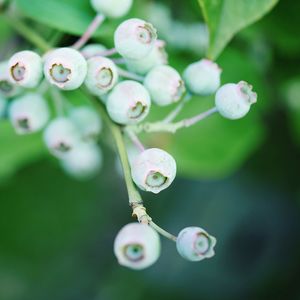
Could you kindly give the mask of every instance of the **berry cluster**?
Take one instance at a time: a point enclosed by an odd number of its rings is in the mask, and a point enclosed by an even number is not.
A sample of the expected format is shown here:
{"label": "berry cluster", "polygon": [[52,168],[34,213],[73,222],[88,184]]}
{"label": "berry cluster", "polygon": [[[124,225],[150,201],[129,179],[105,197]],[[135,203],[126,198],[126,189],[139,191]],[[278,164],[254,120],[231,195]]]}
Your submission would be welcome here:
{"label": "berry cluster", "polygon": [[[58,158],[62,166],[69,174],[79,178],[88,177],[95,174],[102,165],[102,154],[97,141],[102,128],[102,119],[91,104],[72,108],[70,103],[67,112],[61,111],[59,103],[65,100],[61,92],[79,89],[88,91],[89,97],[96,100],[98,106],[104,105],[118,146],[129,195],[129,201],[135,215],[140,223],[131,223],[122,228],[115,239],[114,250],[120,264],[135,269],[140,269],[150,266],[158,259],[160,251],[160,240],[157,232],[175,241],[180,255],[191,261],[198,261],[214,256],[215,239],[200,227],[188,227],[182,230],[176,238],[155,224],[147,213],[136,186],[142,190],[157,194],[171,185],[176,175],[176,161],[170,154],[161,149],[155,148],[145,149],[136,135],[140,132],[165,131],[174,132],[181,128],[191,126],[213,113],[218,112],[224,117],[230,119],[238,119],[244,117],[249,111],[251,104],[256,103],[256,95],[249,84],[243,81],[221,85],[221,68],[209,59],[203,59],[188,66],[181,76],[177,70],[168,65],[168,58],[165,49],[165,42],[157,39],[157,32],[152,24],[138,18],[128,19],[119,25],[114,34],[114,50],[99,44],[92,44],[82,47],[105,18],[116,18],[126,15],[132,4],[132,0],[91,0],[92,5],[98,14],[88,30],[73,47],[57,48],[51,49],[42,56],[33,51],[22,51],[15,54],[6,62],[0,64],[0,117],[7,115],[18,134],[27,134],[43,130],[44,141],[51,154]],[[208,111],[178,122],[172,122],[192,95],[205,96],[215,94],[215,106]],[[162,121],[154,123],[143,123],[151,109],[151,105],[165,106],[178,103],[175,109]],[[52,100],[58,101],[56,117],[52,117],[49,105],[44,95],[48,89],[53,89]],[[131,153],[122,152],[125,144],[123,135],[127,135],[131,143],[130,147],[135,146],[135,158],[127,157]]]}

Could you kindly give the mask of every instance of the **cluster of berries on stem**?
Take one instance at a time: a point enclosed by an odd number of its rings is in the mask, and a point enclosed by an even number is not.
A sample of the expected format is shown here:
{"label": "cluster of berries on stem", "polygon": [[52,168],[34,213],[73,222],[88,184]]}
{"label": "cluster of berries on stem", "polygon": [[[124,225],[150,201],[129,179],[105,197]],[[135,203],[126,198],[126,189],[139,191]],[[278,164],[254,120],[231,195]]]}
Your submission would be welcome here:
{"label": "cluster of berries on stem", "polygon": [[[214,61],[204,58],[187,66],[182,75],[175,69],[169,65],[164,41],[158,40],[156,28],[146,21],[136,18],[128,19],[120,24],[113,35],[115,48],[109,49],[99,44],[86,44],[106,18],[118,18],[124,16],[131,8],[132,0],[91,0],[91,4],[98,14],[81,38],[72,47],[54,48],[50,47],[42,56],[33,51],[26,50],[16,53],[7,61],[0,64],[0,117],[7,116],[18,134],[28,134],[43,130],[43,139],[50,153],[57,158],[65,171],[76,178],[89,178],[97,173],[102,164],[102,155],[98,140],[105,120],[110,128],[117,146],[133,214],[140,222],[127,224],[118,232],[114,245],[114,252],[120,264],[135,269],[142,269],[151,265],[158,259],[160,251],[160,241],[158,233],[176,242],[178,253],[184,258],[191,261],[199,261],[213,256],[216,239],[200,227],[186,227],[176,237],[155,224],[147,212],[138,189],[157,194],[169,187],[175,179],[177,169],[175,159],[165,150],[157,148],[146,149],[137,136],[142,132],[148,133],[161,131],[173,133],[182,128],[189,127],[218,112],[222,116],[228,119],[238,119],[246,116],[257,97],[250,85],[243,81],[221,85],[221,69]],[[208,110],[186,119],[174,121],[185,105],[194,95],[199,96],[215,95],[215,106]],[[151,110],[151,105],[166,106],[176,104],[175,109],[161,121],[153,122],[144,122]],[[91,101],[85,105],[72,106],[62,92],[80,89]],[[53,118],[45,94],[50,90],[57,114]]]}

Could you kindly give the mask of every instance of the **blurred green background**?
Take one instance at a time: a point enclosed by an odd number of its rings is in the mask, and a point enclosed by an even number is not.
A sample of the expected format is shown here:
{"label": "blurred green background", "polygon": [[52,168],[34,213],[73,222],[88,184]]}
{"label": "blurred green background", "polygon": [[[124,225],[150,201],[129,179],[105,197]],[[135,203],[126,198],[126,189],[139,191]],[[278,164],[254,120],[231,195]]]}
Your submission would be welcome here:
{"label": "blurred green background", "polygon": [[[178,164],[179,174],[172,187],[157,196],[142,194],[149,212],[157,223],[175,233],[190,225],[199,225],[218,238],[215,258],[198,263],[190,263],[182,259],[171,242],[162,239],[162,256],[154,266],[141,272],[132,271],[119,266],[112,252],[114,236],[123,225],[132,221],[124,183],[115,167],[115,153],[102,141],[105,159],[102,172],[94,179],[84,182],[74,180],[64,174],[56,160],[50,157],[42,142],[40,134],[27,137],[16,136],[7,120],[0,121],[0,300],[89,300],[186,299],[190,300],[263,299],[300,299],[300,186],[299,182],[300,110],[300,59],[299,18],[300,2],[287,0],[279,2],[271,12],[258,22],[239,32],[217,59],[223,70],[222,82],[250,81],[258,95],[258,101],[247,117],[239,121],[227,121],[216,115],[192,128],[180,131],[175,135],[156,134],[142,137],[146,145],[162,147],[175,155]],[[149,19],[158,27],[160,36],[167,40],[170,63],[181,71],[190,63],[203,56],[208,41],[198,1],[156,1],[136,0],[130,16]],[[60,45],[70,45],[84,29],[94,14],[87,1],[55,0],[39,1],[16,0],[15,15],[29,24],[45,37],[51,37],[58,29],[68,33],[60,35]],[[17,50],[31,47],[7,25],[4,17],[0,15],[0,60],[6,59]],[[213,97],[192,99],[181,116],[190,116],[212,106]],[[120,20],[106,23],[94,40],[112,46],[112,33]],[[168,109],[153,109],[151,118],[155,119],[167,113]],[[56,11],[57,5],[69,12],[63,16],[63,10]],[[69,94],[69,101],[75,101],[76,95]],[[166,14],[173,20],[167,25]],[[103,139],[109,134],[106,129]],[[75,10],[82,5],[83,9]]]}

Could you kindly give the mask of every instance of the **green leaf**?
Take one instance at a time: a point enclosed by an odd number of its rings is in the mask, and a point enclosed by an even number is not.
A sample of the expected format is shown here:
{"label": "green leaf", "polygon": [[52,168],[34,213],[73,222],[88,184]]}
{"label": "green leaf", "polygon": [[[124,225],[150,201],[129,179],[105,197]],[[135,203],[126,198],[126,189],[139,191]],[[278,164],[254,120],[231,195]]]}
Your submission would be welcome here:
{"label": "green leaf", "polygon": [[16,172],[21,168],[40,159],[45,156],[47,152],[43,144],[42,138],[40,134],[35,134],[23,136],[17,135],[15,134],[13,129],[9,123],[1,121],[0,126],[0,181],[1,181],[12,175]]}
{"label": "green leaf", "polygon": [[96,14],[92,9],[89,3],[91,1],[81,0],[53,0],[49,1],[33,0],[16,0],[17,8],[26,16],[34,20],[67,33],[78,35],[82,34],[84,32],[95,16]]}
{"label": "green leaf", "polygon": [[208,50],[208,56],[212,59],[216,59],[222,51],[226,45],[233,37],[237,32],[258,20],[262,17],[274,7],[278,0],[205,0],[198,0],[201,7],[204,18],[208,26],[210,35],[210,42]]}

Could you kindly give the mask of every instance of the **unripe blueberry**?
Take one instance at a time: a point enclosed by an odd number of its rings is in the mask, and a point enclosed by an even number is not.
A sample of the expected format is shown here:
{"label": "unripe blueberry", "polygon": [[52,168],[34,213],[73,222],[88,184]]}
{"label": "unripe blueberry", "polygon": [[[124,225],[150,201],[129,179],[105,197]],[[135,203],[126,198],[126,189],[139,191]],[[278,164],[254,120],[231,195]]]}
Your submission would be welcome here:
{"label": "unripe blueberry", "polygon": [[155,66],[164,65],[168,63],[168,56],[165,50],[165,42],[158,39],[155,43],[154,47],[149,54],[145,57],[141,59],[136,60],[134,59],[126,59],[126,64],[129,70],[133,72],[138,74],[143,75],[147,74],[150,70],[154,68]]}
{"label": "unripe blueberry", "polygon": [[148,90],[151,96],[151,98],[157,105],[161,106],[165,106],[179,101],[184,93],[185,91],[185,87],[184,83],[179,74],[173,67],[167,66],[161,65],[163,66],[158,66],[154,68],[149,72],[145,78],[144,82],[145,86]]}
{"label": "unripe blueberry", "polygon": [[189,65],[184,72],[183,77],[185,81],[187,87],[190,92],[199,95],[204,96],[209,95],[215,93],[220,86],[220,76],[222,71],[217,64],[207,59],[203,59],[199,61]]}
{"label": "unripe blueberry", "polygon": [[71,119],[77,127],[81,135],[83,140],[87,142],[92,142],[97,140],[102,129],[102,121],[98,113],[90,107],[86,106],[83,106],[74,108],[70,111],[70,117]]}
{"label": "unripe blueberry", "polygon": [[169,187],[175,178],[176,174],[176,163],[174,159],[171,155],[164,151],[160,149],[155,148],[151,148],[144,151],[138,155],[135,159],[132,164],[131,169],[132,178],[136,185],[143,190],[150,192],[157,193]]}
{"label": "unripe blueberry", "polygon": [[91,4],[94,9],[100,14],[102,14],[110,18],[119,18],[127,14],[130,9],[132,5],[133,0],[91,0]]}
{"label": "unripe blueberry", "polygon": [[190,261],[200,261],[206,258],[210,258],[215,255],[214,248],[216,244],[216,239],[212,236],[209,235],[206,231],[201,228],[197,227],[187,227],[180,231],[179,235],[178,235],[176,243],[177,249],[180,255],[184,258]]}
{"label": "unripe blueberry", "polygon": [[85,58],[89,58],[95,56],[102,54],[100,53],[106,51],[107,49],[104,45],[100,44],[89,44],[87,45],[81,49],[81,53]]}
{"label": "unripe blueberry", "polygon": [[8,102],[5,98],[0,95],[0,120],[4,117],[6,113],[7,103]]}
{"label": "unripe blueberry", "polygon": [[61,162],[61,164],[66,173],[70,175],[75,178],[85,180],[83,179],[88,179],[94,176],[98,173],[101,168],[103,159],[102,156],[102,152],[100,148],[96,144],[90,143],[81,143],[67,153]]}
{"label": "unripe blueberry", "polygon": [[8,75],[11,82],[20,86],[27,88],[35,88],[40,82],[43,74],[42,69],[42,60],[39,55],[32,51],[22,51],[15,54],[9,59],[8,64]]}
{"label": "unripe blueberry", "polygon": [[75,124],[70,120],[64,117],[60,117],[51,121],[51,122],[45,130],[44,133],[44,140],[50,152],[55,156],[59,158],[64,158],[67,154],[69,152],[77,146],[81,141],[81,137]]}
{"label": "unripe blueberry", "polygon": [[108,92],[114,87],[118,80],[118,71],[116,66],[114,62],[108,58],[99,56],[96,56],[91,58],[87,61],[88,65],[88,69],[87,74],[85,81],[86,86],[93,95],[100,96],[104,95]]}
{"label": "unripe blueberry", "polygon": [[215,104],[217,109],[222,116],[229,119],[238,119],[244,117],[249,111],[252,104],[256,103],[257,99],[257,94],[252,91],[252,86],[247,83],[241,80],[238,84],[229,83],[222,86],[217,92],[215,98]]}
{"label": "unripe blueberry", "polygon": [[129,223],[122,228],[117,235],[114,242],[114,252],[117,258],[120,265],[125,266],[129,268],[138,270],[146,268],[150,266],[156,262],[160,255],[161,246],[160,243],[160,239],[158,233],[148,225],[144,224],[136,223]]}
{"label": "unripe blueberry", "polygon": [[38,131],[44,127],[48,121],[50,116],[49,109],[46,101],[41,95],[33,93],[29,93],[13,100],[9,107],[9,112],[8,110],[10,120],[18,134],[25,134],[32,133]]}
{"label": "unripe blueberry", "polygon": [[110,94],[108,96],[106,105],[108,113],[112,120],[117,123],[126,125],[129,124],[135,124],[142,121],[148,114],[150,109],[151,103],[150,95],[143,85],[134,81],[128,80],[117,84]]}
{"label": "unripe blueberry", "polygon": [[125,58],[132,59],[141,59],[145,57],[150,53],[154,46],[157,36],[156,30],[150,23],[146,23],[144,20],[138,19],[129,19],[120,24],[116,30],[114,36],[115,47],[118,52]]}
{"label": "unripe blueberry", "polygon": [[87,64],[85,59],[81,53],[74,49],[70,48],[58,48],[51,51],[45,55],[44,73],[47,80],[52,84],[64,90],[73,90],[79,88],[83,83],[87,73]]}
{"label": "unripe blueberry", "polygon": [[4,98],[8,98],[13,97],[20,93],[22,89],[15,84],[12,83],[9,78],[8,67],[7,68],[8,64],[7,62],[1,62],[0,65],[0,96],[1,94]]}

